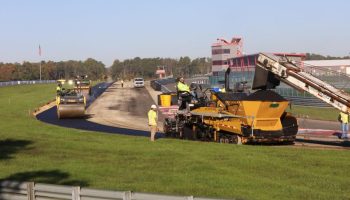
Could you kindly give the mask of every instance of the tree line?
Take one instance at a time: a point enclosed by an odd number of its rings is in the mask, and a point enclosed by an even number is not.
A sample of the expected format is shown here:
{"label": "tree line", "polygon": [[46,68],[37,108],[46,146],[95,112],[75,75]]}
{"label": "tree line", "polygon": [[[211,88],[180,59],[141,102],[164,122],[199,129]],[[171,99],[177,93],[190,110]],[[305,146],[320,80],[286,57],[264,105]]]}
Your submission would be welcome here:
{"label": "tree line", "polygon": [[329,60],[344,59],[350,59],[350,56],[339,57],[333,56],[325,56],[318,54],[310,53],[306,53],[306,57],[305,60]]}
{"label": "tree line", "polygon": [[166,76],[172,75],[175,77],[180,76],[189,77],[198,74],[208,74],[211,70],[211,59],[203,57],[204,58],[196,58],[192,60],[187,56],[177,59],[171,58],[144,58],[136,57],[132,59],[127,59],[123,61],[117,60],[114,61],[110,69],[110,75],[115,79],[121,78],[122,79],[130,79],[135,77],[154,78],[156,77],[156,70],[165,68]]}
{"label": "tree line", "polygon": [[[73,60],[56,62],[50,61],[44,62],[46,61],[41,61],[42,79],[45,80],[70,79],[75,77],[78,75],[88,75],[89,79],[93,80],[102,79],[106,76],[106,72],[105,65],[101,62],[96,60],[89,58],[84,61],[75,61]],[[18,63],[0,63],[0,81],[23,80],[36,80],[40,79],[40,63],[23,62],[22,64]]]}
{"label": "tree line", "polygon": [[[197,74],[206,74],[211,72],[212,62],[210,58],[196,58],[192,60],[187,56],[178,59],[168,58],[144,58],[136,57],[132,59],[127,59],[123,61],[117,60],[114,61],[110,69],[110,75],[115,79],[119,78],[128,79],[140,76],[146,78],[151,78],[156,77],[155,73],[158,66],[165,66],[165,68],[167,75],[172,75],[175,77],[182,76],[186,77],[190,77]],[[306,53],[306,57],[305,60],[321,60],[346,59],[350,59],[350,56],[339,57],[329,56],[325,56],[317,54],[310,53]]]}
{"label": "tree line", "polygon": [[[84,61],[77,61],[73,60],[56,62],[52,61],[41,61],[42,78],[44,80],[71,79],[78,75],[88,75],[89,79],[94,80],[105,78],[108,75],[115,79],[121,78],[124,79],[130,79],[135,77],[154,78],[156,77],[156,71],[159,67],[166,70],[166,75],[181,76],[189,77],[198,74],[208,74],[211,70],[211,62],[210,58],[196,58],[192,60],[187,56],[178,59],[170,58],[144,58],[136,57],[132,59],[127,59],[122,61],[118,60],[115,60],[110,68],[106,69],[104,64],[91,58]],[[0,81],[23,80],[38,80],[40,77],[40,63],[25,62],[21,63],[0,63]]]}
{"label": "tree line", "polygon": [[[88,75],[91,80],[103,79],[108,75],[115,79],[121,78],[124,79],[130,79],[135,77],[154,78],[156,77],[155,71],[160,67],[165,69],[167,76],[172,75],[175,77],[181,76],[188,77],[199,74],[203,75],[211,72],[211,68],[212,62],[210,58],[205,57],[192,59],[187,56],[178,59],[170,58],[144,58],[136,57],[132,59],[128,59],[121,61],[117,59],[115,60],[110,68],[106,69],[103,63],[92,58],[88,58],[86,61],[77,61],[73,60],[56,62],[50,61],[41,61],[42,78],[44,80],[71,79],[78,75]],[[0,81],[23,80],[38,80],[40,77],[39,69],[40,63],[25,62],[21,63],[0,63]],[[338,57],[330,56],[326,56],[310,53],[306,53],[306,57],[305,60],[317,60],[350,59],[350,56]]]}

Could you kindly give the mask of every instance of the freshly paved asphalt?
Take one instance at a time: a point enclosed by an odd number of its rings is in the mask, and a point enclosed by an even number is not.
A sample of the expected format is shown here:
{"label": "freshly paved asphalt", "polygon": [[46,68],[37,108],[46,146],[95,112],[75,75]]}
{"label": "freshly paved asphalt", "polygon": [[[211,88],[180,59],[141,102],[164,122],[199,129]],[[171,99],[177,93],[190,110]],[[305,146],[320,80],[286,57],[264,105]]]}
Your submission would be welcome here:
{"label": "freshly paved asphalt", "polygon": [[[149,137],[149,132],[146,125],[147,118],[146,115],[148,108],[153,102],[152,98],[145,88],[136,89],[131,87],[122,88],[116,83],[102,83],[92,88],[92,94],[88,102],[87,117],[80,119],[57,119],[56,110],[56,106],[53,107],[37,115],[37,119],[46,123],[69,128],[73,128],[91,131],[105,132],[106,133],[128,135]],[[350,147],[349,142],[340,140],[336,137],[339,132],[339,123],[335,122],[305,119],[298,119],[300,128],[296,141],[304,146],[306,144],[310,146],[319,145],[345,147]],[[159,138],[163,137],[163,134],[157,133],[156,137]],[[137,124],[142,124],[139,126],[135,125]],[[101,95],[101,98],[97,98]],[[132,120],[134,118],[138,120]]]}
{"label": "freshly paved asphalt", "polygon": [[[129,129],[130,128],[123,128],[96,123],[88,120],[91,116],[87,116],[84,118],[62,119],[58,119],[56,113],[56,106],[55,106],[37,115],[37,119],[43,122],[59,126],[84,130],[102,132],[114,134],[130,135],[135,136],[142,136],[149,137],[149,131]],[[104,92],[106,91],[108,87],[114,83],[101,83],[92,88],[92,94],[89,100],[88,105],[89,106]],[[156,138],[163,137],[158,132]]]}
{"label": "freshly paved asphalt", "polygon": [[93,122],[110,126],[120,127],[125,128],[130,128],[138,130],[143,130],[148,131],[149,129],[147,115],[151,105],[154,104],[154,101],[146,88],[134,88],[132,82],[125,82],[123,87],[121,87],[121,84],[115,83],[113,84],[88,108],[86,113],[92,116],[88,120]]}

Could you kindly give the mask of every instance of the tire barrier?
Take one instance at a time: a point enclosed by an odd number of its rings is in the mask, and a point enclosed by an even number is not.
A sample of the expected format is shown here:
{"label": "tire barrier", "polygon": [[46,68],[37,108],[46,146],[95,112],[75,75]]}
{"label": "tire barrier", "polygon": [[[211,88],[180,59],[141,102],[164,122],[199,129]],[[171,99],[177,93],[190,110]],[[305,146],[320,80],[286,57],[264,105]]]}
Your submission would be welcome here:
{"label": "tire barrier", "polygon": [[174,78],[169,78],[167,79],[162,79],[152,80],[151,82],[151,86],[154,90],[158,91],[162,91],[162,86],[172,83],[175,83],[176,79]]}

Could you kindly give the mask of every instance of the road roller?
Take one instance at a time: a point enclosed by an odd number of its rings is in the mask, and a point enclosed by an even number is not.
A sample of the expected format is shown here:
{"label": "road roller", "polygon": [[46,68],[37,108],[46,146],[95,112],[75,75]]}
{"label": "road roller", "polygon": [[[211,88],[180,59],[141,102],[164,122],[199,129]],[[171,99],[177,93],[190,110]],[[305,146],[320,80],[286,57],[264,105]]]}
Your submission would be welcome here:
{"label": "road roller", "polygon": [[88,76],[86,75],[80,75],[82,76],[77,76],[74,82],[74,89],[79,92],[80,92],[87,98],[91,95],[92,91],[91,86],[91,80],[88,80]]}
{"label": "road roller", "polygon": [[59,94],[58,94],[56,98],[57,114],[58,119],[69,118],[77,118],[84,117],[85,115],[86,103],[86,99],[84,95],[80,93],[75,90],[69,89],[65,90],[64,90]]}

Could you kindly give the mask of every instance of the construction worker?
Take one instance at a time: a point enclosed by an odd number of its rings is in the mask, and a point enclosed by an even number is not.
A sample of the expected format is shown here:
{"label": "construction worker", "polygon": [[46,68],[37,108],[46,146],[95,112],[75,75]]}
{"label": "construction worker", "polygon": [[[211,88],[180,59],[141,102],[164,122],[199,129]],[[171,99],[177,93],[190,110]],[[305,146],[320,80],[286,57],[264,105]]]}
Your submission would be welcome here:
{"label": "construction worker", "polygon": [[182,77],[181,76],[178,80],[177,87],[178,92],[190,92],[190,89],[188,85],[184,82],[184,78]]}
{"label": "construction worker", "polygon": [[177,91],[179,100],[179,110],[187,109],[188,105],[189,102],[190,104],[191,99],[191,95],[189,86],[184,82],[184,78],[182,77],[180,77],[176,86],[177,87]]}
{"label": "construction worker", "polygon": [[60,83],[58,83],[56,89],[57,96],[58,95],[60,95],[62,91],[62,84]]}
{"label": "construction worker", "polygon": [[338,118],[341,123],[342,133],[342,135],[337,137],[339,137],[339,139],[348,139],[348,136],[347,136],[349,129],[349,115],[347,113],[341,112],[340,113]]}
{"label": "construction worker", "polygon": [[150,141],[152,141],[152,143],[155,139],[155,137],[157,129],[157,106],[153,104],[151,107],[151,108],[148,113],[148,122],[150,129],[151,134],[150,137]]}

